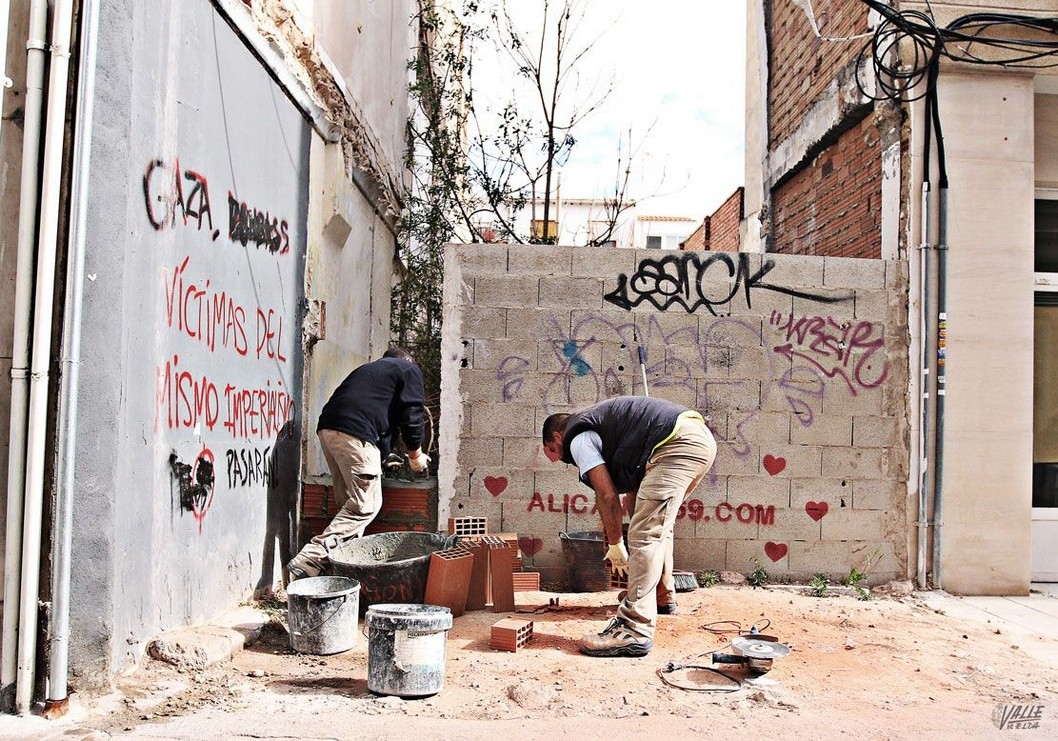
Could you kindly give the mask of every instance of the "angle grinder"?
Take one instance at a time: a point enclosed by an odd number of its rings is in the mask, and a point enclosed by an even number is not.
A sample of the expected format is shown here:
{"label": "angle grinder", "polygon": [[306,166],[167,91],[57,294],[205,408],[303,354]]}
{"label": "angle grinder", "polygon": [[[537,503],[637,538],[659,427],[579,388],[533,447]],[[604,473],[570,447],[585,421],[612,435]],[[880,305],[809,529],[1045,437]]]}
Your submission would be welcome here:
{"label": "angle grinder", "polygon": [[773,660],[786,656],[790,653],[790,647],[778,641],[775,637],[752,632],[748,634],[739,635],[731,640],[732,653],[713,652],[710,658],[714,664],[726,664],[741,665],[747,673],[759,675],[766,673],[772,668]]}

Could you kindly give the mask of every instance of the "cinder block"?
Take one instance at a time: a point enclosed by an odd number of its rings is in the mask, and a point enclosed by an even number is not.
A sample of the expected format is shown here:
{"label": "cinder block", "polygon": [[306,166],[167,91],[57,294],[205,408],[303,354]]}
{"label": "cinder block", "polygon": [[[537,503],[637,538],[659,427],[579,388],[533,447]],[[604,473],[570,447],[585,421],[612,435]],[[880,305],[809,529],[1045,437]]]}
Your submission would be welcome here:
{"label": "cinder block", "polygon": [[760,470],[764,475],[789,478],[819,476],[821,468],[821,457],[824,450],[841,450],[841,448],[829,448],[823,449],[817,446],[801,445],[784,446],[780,445],[760,446],[761,463]]}
{"label": "cinder block", "polygon": [[553,465],[544,457],[541,438],[539,434],[532,437],[507,437],[502,439],[502,466],[523,469],[538,468]]}
{"label": "cinder block", "polygon": [[[788,409],[783,412],[775,412],[761,411],[751,416],[741,425],[740,430],[745,438],[765,447],[773,445],[789,446],[791,442],[791,415]],[[795,421],[792,426],[798,426]]]}
{"label": "cinder block", "polygon": [[774,291],[755,286],[750,292],[747,304],[745,292],[741,288],[728,306],[723,308],[722,312],[735,316],[745,315],[750,316],[767,316],[771,311],[787,312],[792,311],[794,297],[780,291]]}
{"label": "cinder block", "polygon": [[558,338],[570,336],[570,310],[546,309],[537,309],[535,300],[532,304],[507,309],[507,338],[537,341],[543,338]]}
{"label": "cinder block", "polygon": [[462,547],[454,547],[432,553],[431,556],[424,601],[425,604],[448,607],[456,618],[465,612],[475,556]]}
{"label": "cinder block", "polygon": [[827,501],[831,507],[838,508],[845,506],[852,506],[853,483],[850,479],[840,478],[805,478],[791,480],[791,497],[790,506],[794,509],[803,509],[808,502],[814,502]]}
{"label": "cinder block", "polygon": [[474,343],[473,368],[490,371],[494,373],[534,373],[537,369],[537,360],[535,351],[531,346],[527,347],[525,342],[521,340],[476,338]]}
{"label": "cinder block", "polygon": [[726,541],[717,539],[692,538],[694,539],[676,538],[674,542],[674,564],[678,569],[687,570],[695,572],[705,570],[719,571],[725,569]]}
{"label": "cinder block", "polygon": [[488,518],[480,516],[464,516],[460,517],[449,518],[448,523],[448,533],[463,536],[483,535],[488,534]]}
{"label": "cinder block", "polygon": [[541,279],[537,277],[528,277],[501,275],[477,278],[475,285],[474,304],[480,307],[509,308],[516,308],[536,306],[539,298],[539,283]]}
{"label": "cinder block", "polygon": [[730,349],[730,362],[727,371],[727,376],[736,379],[769,380],[774,377],[770,364],[773,359],[789,362],[784,358],[775,355],[769,348],[737,346]]}
{"label": "cinder block", "polygon": [[567,376],[569,403],[576,408],[582,408],[607,398],[602,378],[595,374],[591,374],[584,376]]}
{"label": "cinder block", "polygon": [[763,318],[747,316],[715,318],[707,314],[701,314],[699,318],[699,331],[700,343],[706,347],[763,347]]}
{"label": "cinder block", "polygon": [[[483,499],[487,501],[528,501],[531,497],[534,478],[533,471],[513,471],[504,467],[490,468],[478,467],[474,473],[472,487],[472,495],[476,498]],[[493,527],[497,526],[496,521],[492,520]]]}
{"label": "cinder block", "polygon": [[[762,567],[771,574],[783,573],[789,571],[789,544],[781,540],[763,540],[727,540],[726,569],[749,575],[758,566]],[[770,552],[777,557],[774,561],[769,554],[768,543],[772,543]]]}
{"label": "cinder block", "polygon": [[786,508],[790,506],[790,479],[756,476],[732,476],[727,477],[727,488],[729,501],[768,505]]}
{"label": "cinder block", "polygon": [[848,446],[853,444],[853,418],[847,416],[818,414],[813,416],[811,425],[804,426],[795,421],[791,423],[790,441],[795,445],[840,446]]}
{"label": "cinder block", "polygon": [[773,525],[760,525],[758,537],[763,540],[783,541],[802,540],[819,540],[821,536],[821,523],[811,518],[802,506],[801,508],[776,509]]}
{"label": "cinder block", "polygon": [[897,528],[899,524],[891,512],[880,510],[861,510],[847,508],[829,512],[820,522],[822,526],[821,536],[823,540],[841,540],[880,541],[888,539],[896,532],[902,532],[902,528]]}
{"label": "cinder block", "polygon": [[533,621],[514,618],[505,618],[494,623],[491,629],[490,646],[494,649],[516,652],[530,641],[533,635],[534,626]]}
{"label": "cinder block", "polygon": [[470,244],[468,245],[453,245],[447,249],[453,251],[464,277],[480,275],[494,275],[498,272],[507,272],[507,246],[499,244]]}
{"label": "cinder block", "polygon": [[[823,400],[822,413],[826,415],[832,414],[850,416],[887,416],[883,411],[884,389],[888,382],[881,388],[867,389],[857,389],[855,395],[849,387],[840,376],[828,381],[827,392]],[[900,393],[906,393],[906,389]]]}
{"label": "cinder block", "polygon": [[822,257],[776,253],[769,253],[766,257],[765,264],[772,263],[772,269],[761,279],[766,283],[788,287],[808,287],[813,288],[823,285],[824,273],[823,274],[824,261]]}
{"label": "cinder block", "polygon": [[474,435],[523,436],[528,430],[532,430],[534,425],[534,406],[530,404],[515,404],[476,404],[470,409],[471,430]]}
{"label": "cinder block", "polygon": [[759,447],[742,439],[718,444],[717,454],[711,471],[720,476],[728,475],[751,476],[761,474]]}
{"label": "cinder block", "polygon": [[[820,317],[827,320],[832,320],[840,324],[854,319],[855,307],[855,291],[851,288],[815,288],[809,291],[813,298],[801,297],[794,297],[792,301],[792,317],[795,322],[802,318]],[[783,342],[795,341],[793,337]]]}
{"label": "cinder block", "polygon": [[528,591],[540,591],[540,572],[522,572],[515,572],[512,576],[513,589],[515,592]]}
{"label": "cinder block", "polygon": [[863,479],[881,479],[885,477],[883,460],[885,456],[885,448],[864,448],[828,447],[822,449],[822,475],[828,478],[841,477]]}
{"label": "cinder block", "polygon": [[702,382],[699,388],[698,409],[710,414],[715,414],[721,412],[750,411],[755,412],[760,409],[761,399],[761,382],[756,380],[741,380],[737,379],[717,380],[710,379]]}
{"label": "cinder block", "polygon": [[883,290],[856,290],[854,315],[857,320],[871,320],[883,322],[887,319],[891,306],[891,301],[896,300],[897,294]]}
{"label": "cinder block", "polygon": [[901,420],[895,417],[856,417],[853,421],[853,438],[852,443],[854,447],[872,447],[881,448],[893,446],[901,442]]}
{"label": "cinder block", "polygon": [[599,372],[602,368],[602,350],[599,344],[590,340],[582,341],[567,338],[541,339],[534,348],[523,340],[517,341],[527,353],[535,350],[534,367],[543,373],[558,373],[580,375],[585,375],[591,372]]}
{"label": "cinder block", "polygon": [[672,377],[691,379],[698,379],[708,377],[705,349],[698,344],[690,345],[677,344],[666,346],[665,365],[666,374]]}
{"label": "cinder block", "polygon": [[886,274],[886,266],[883,261],[871,259],[832,257],[824,257],[824,266],[823,285],[828,287],[880,289],[885,288]]}
{"label": "cinder block", "polygon": [[603,304],[603,280],[595,278],[556,277],[543,277],[539,279],[539,294],[538,305],[542,308],[569,309],[601,309]]}
{"label": "cinder block", "polygon": [[509,273],[516,275],[554,275],[567,276],[571,275],[572,253],[576,251],[569,247],[565,247],[545,245],[513,245],[509,248],[507,269]]}
{"label": "cinder block", "polygon": [[461,336],[467,338],[505,338],[507,311],[501,309],[464,304],[462,308],[461,322],[458,331]]}
{"label": "cinder block", "polygon": [[851,482],[853,492],[852,499],[852,506],[857,509],[874,510],[901,510],[912,511],[907,508],[909,495],[907,484],[902,481],[874,480],[856,480]]}
{"label": "cinder block", "polygon": [[498,468],[502,466],[503,439],[498,437],[492,438],[466,438],[461,440],[459,456],[462,464],[469,467],[475,467]]}
{"label": "cinder block", "polygon": [[614,276],[614,280],[620,274],[630,275],[634,270],[637,264],[635,252],[627,249],[619,249],[578,247],[571,250],[572,254],[572,275],[578,277]]}

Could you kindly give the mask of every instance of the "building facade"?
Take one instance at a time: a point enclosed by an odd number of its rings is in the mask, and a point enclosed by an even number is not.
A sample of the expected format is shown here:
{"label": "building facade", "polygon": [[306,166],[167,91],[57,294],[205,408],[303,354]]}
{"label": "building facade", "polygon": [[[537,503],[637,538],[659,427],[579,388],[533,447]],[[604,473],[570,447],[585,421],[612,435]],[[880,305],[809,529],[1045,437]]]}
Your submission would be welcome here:
{"label": "building facade", "polygon": [[[909,572],[920,582],[964,594],[1025,594],[1032,580],[1058,578],[1055,543],[1053,355],[1053,273],[1047,273],[1047,217],[1054,194],[1055,77],[1043,66],[1007,64],[1011,56],[991,45],[938,35],[947,44],[934,69],[924,68],[915,88],[886,93],[897,63],[910,80],[918,51],[907,32],[916,12],[933,16],[936,27],[1012,40],[1046,41],[1014,16],[1055,17],[1056,2],[865,3],[857,0],[749,0],[748,9],[746,200],[745,250],[907,261],[909,276],[911,474],[907,480]],[[902,40],[886,57],[859,56],[871,35],[882,31]],[[985,27],[972,25],[980,11],[1005,17]]]}
{"label": "building facade", "polygon": [[[8,21],[7,70],[15,86],[4,94],[2,154],[6,171],[23,174],[3,181],[0,235],[0,358],[3,368],[0,468],[6,477],[3,681],[4,697],[24,713],[47,673],[47,701],[62,701],[69,686],[98,687],[142,657],[148,639],[172,627],[202,623],[276,583],[298,536],[296,510],[302,478],[327,471],[312,434],[321,404],[350,368],[381,353],[389,339],[389,293],[399,266],[395,232],[406,186],[404,131],[409,112],[407,70],[415,5],[411,0],[388,2],[177,0],[143,3],[126,0],[13,0]],[[38,602],[47,605],[47,641],[37,632]]]}

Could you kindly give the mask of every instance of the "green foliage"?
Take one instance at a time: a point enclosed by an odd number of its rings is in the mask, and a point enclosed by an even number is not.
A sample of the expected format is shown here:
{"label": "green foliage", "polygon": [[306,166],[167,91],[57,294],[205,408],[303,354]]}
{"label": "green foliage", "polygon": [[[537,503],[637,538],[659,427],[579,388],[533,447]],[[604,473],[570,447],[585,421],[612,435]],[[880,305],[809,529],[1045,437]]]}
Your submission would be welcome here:
{"label": "green foliage", "polygon": [[810,582],[810,586],[812,591],[812,595],[816,597],[824,597],[828,596],[829,592],[830,579],[826,574],[822,573],[815,574]]}
{"label": "green foliage", "polygon": [[719,574],[714,571],[702,571],[696,573],[695,576],[699,586],[706,588],[712,587],[718,584],[720,580]]}
{"label": "green foliage", "polygon": [[770,577],[766,569],[755,560],[753,562],[757,565],[748,576],[748,581],[754,588],[766,585]]}
{"label": "green foliage", "polygon": [[[842,584],[853,588],[856,594],[858,599],[865,601],[870,600],[870,594],[864,585],[868,575],[866,571],[861,571],[855,566],[851,568],[849,575],[842,579]],[[869,558],[867,568],[871,565]]]}

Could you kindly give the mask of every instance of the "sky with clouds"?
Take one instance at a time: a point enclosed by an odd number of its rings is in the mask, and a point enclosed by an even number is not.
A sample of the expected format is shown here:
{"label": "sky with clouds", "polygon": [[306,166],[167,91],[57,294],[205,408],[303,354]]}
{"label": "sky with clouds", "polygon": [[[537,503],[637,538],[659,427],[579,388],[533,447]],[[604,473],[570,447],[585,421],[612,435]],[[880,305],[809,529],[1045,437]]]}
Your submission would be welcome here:
{"label": "sky with clouds", "polygon": [[[603,89],[612,81],[612,91],[602,104],[573,130],[577,143],[562,171],[562,198],[599,197],[612,193],[617,176],[618,143],[631,141],[635,151],[628,195],[639,202],[639,214],[688,216],[698,220],[716,209],[744,180],[745,0],[583,0],[584,16],[574,41],[578,49],[596,39],[590,53],[579,63],[582,90]],[[540,0],[517,0],[512,6],[520,19],[538,23]]]}

